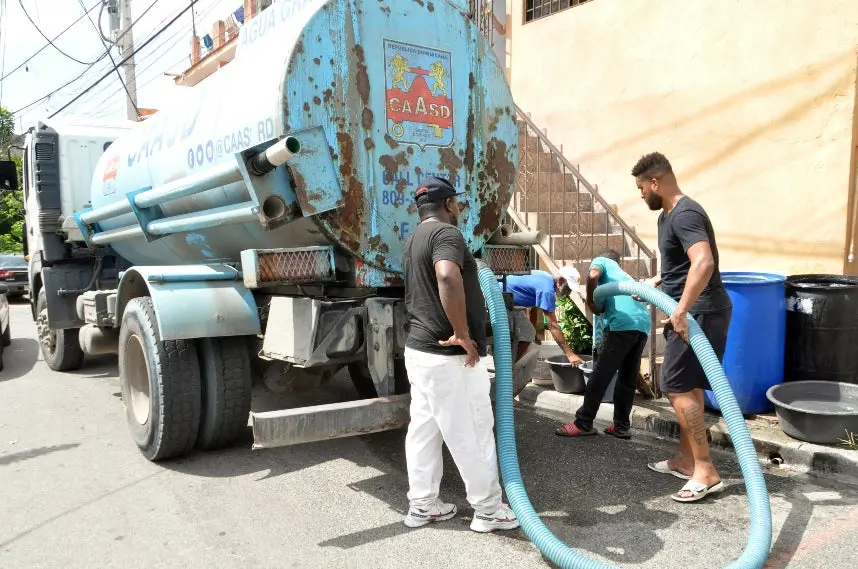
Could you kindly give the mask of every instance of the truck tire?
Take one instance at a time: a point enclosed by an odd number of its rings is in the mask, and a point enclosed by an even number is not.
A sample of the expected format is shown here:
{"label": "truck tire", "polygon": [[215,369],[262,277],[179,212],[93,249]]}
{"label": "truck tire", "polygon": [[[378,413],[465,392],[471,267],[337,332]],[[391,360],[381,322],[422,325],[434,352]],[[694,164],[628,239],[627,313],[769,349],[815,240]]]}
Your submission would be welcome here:
{"label": "truck tire", "polygon": [[11,320],[2,335],[2,339],[0,339],[0,344],[1,342],[3,347],[7,347],[11,345],[12,340],[11,335]]}
{"label": "truck tire", "polygon": [[48,330],[48,325],[46,293],[44,287],[39,293],[36,307],[40,349],[49,368],[54,371],[71,371],[79,369],[83,363],[84,353],[79,342],[79,329]]}
{"label": "truck tire", "polygon": [[151,297],[138,297],[128,302],[122,318],[119,340],[118,359],[122,398],[130,431],[141,453],[151,462],[183,455],[192,450],[199,430],[201,411],[201,377],[195,340],[160,340],[157,331],[157,321]]}
{"label": "truck tire", "polygon": [[197,345],[202,376],[202,411],[199,431],[196,443],[197,448],[204,450],[212,450],[230,445],[247,427],[251,404],[252,370],[247,340],[243,337],[226,337],[224,338],[202,338],[197,340]]}

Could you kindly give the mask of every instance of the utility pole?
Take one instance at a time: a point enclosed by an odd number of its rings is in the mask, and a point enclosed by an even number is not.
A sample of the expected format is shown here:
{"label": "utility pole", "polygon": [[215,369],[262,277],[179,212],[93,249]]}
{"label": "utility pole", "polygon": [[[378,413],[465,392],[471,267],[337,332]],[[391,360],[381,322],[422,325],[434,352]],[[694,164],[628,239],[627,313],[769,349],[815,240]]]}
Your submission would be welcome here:
{"label": "utility pole", "polygon": [[137,104],[136,69],[135,62],[133,55],[134,50],[131,9],[131,0],[105,0],[113,37],[121,54],[132,54],[122,66],[125,72],[125,81],[127,92],[126,96],[127,104],[127,118],[134,121],[138,121]]}

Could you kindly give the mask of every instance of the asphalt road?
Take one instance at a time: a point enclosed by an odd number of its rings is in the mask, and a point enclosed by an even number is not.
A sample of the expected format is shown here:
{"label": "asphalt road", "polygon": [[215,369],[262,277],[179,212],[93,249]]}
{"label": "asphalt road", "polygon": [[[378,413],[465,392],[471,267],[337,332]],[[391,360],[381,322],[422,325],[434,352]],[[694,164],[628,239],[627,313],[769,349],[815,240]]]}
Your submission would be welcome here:
{"label": "asphalt road", "polygon": [[[13,305],[13,344],[5,352],[6,369],[0,373],[0,568],[88,568],[365,567],[505,567],[542,568],[550,566],[521,531],[489,535],[471,533],[463,485],[448,455],[442,497],[459,505],[459,518],[412,531],[401,523],[407,503],[402,431],[264,451],[250,450],[250,435],[233,448],[160,464],[148,463],[135,449],[124,422],[114,358],[92,360],[77,374],[54,374],[41,360],[27,304]],[[644,436],[625,442],[603,436],[573,441],[553,435],[554,422],[522,410],[516,416],[523,474],[536,509],[561,540],[612,566],[669,569],[724,567],[739,555],[747,540],[748,512],[739,470],[729,455],[718,455],[716,460],[729,487],[720,497],[698,504],[677,504],[668,497],[683,481],[646,470],[645,462],[667,457],[672,448]],[[773,547],[768,567],[800,569],[854,566],[858,529],[858,487],[774,472],[767,475],[774,517]]]}

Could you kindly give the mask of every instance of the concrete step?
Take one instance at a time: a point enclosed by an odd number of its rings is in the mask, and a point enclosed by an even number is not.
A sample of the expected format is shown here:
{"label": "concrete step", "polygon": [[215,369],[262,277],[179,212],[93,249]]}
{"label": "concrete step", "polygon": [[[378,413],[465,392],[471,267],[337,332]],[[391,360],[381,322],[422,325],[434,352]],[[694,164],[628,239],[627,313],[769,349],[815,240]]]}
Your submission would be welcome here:
{"label": "concrete step", "polygon": [[524,213],[534,213],[543,212],[547,213],[564,211],[574,213],[579,212],[592,212],[594,207],[593,196],[586,192],[582,193],[572,191],[560,192],[539,191],[538,187],[531,186],[528,190],[516,192],[514,206],[517,211]]}
{"label": "concrete step", "polygon": [[564,236],[554,235],[549,236],[549,253],[554,258],[584,258],[597,254],[606,249],[612,249],[623,255],[628,254],[628,246],[622,234],[585,234],[583,235],[568,235]]}
{"label": "concrete step", "polygon": [[519,166],[519,171],[536,172],[564,172],[564,167],[560,159],[554,154],[536,149],[531,149],[526,152],[521,152]]}
{"label": "concrete step", "polygon": [[544,212],[535,213],[523,212],[522,217],[530,228],[542,231],[547,234],[559,235],[579,232],[584,233],[621,233],[619,225],[607,212],[582,212],[578,213],[574,212],[556,212],[552,213]]}
{"label": "concrete step", "polygon": [[558,194],[570,191],[579,191],[579,185],[574,174],[570,173],[542,171],[520,171],[518,178],[518,187],[525,191],[534,190],[541,194],[550,192]]}

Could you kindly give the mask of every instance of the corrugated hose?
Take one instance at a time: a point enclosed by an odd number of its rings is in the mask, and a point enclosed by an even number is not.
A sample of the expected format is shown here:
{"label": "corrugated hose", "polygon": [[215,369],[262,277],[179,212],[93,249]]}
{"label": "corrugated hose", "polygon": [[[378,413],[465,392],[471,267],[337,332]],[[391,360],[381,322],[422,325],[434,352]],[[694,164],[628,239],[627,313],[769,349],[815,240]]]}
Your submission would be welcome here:
{"label": "corrugated hose", "polygon": [[[563,543],[549,530],[535,511],[529,499],[521,476],[516,446],[513,405],[513,364],[509,325],[502,293],[496,276],[483,264],[479,270],[480,284],[488,306],[494,339],[494,358],[496,374],[496,426],[499,460],[504,487],[511,507],[516,514],[526,535],[546,557],[563,569],[607,569],[611,567],[588,557]],[[688,316],[690,343],[708,378],[729,430],[745,482],[750,510],[750,530],[747,544],[741,556],[727,567],[731,569],[761,569],[768,556],[772,537],[772,522],[769,498],[761,467],[743,416],[720,363],[705,335],[694,319]],[[594,297],[597,302],[609,297],[620,295],[635,295],[652,304],[666,314],[672,314],[677,306],[676,301],[652,287],[630,281],[601,285],[595,290]]]}

